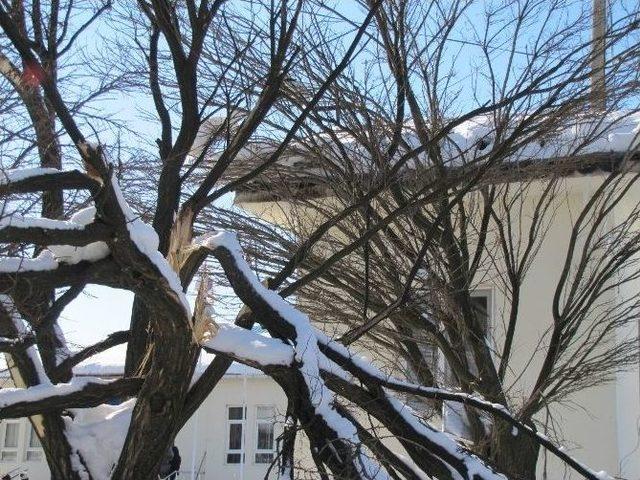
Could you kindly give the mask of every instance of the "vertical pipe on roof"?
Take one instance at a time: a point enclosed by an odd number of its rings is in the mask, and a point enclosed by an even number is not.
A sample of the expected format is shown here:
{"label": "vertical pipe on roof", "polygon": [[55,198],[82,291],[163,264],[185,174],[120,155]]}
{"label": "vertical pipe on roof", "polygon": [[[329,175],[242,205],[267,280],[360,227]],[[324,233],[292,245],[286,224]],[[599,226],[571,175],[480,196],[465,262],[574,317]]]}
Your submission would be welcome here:
{"label": "vertical pipe on roof", "polygon": [[591,106],[593,110],[605,111],[606,107],[606,80],[605,76],[606,48],[606,36],[607,0],[593,0],[592,5],[592,24],[591,79]]}

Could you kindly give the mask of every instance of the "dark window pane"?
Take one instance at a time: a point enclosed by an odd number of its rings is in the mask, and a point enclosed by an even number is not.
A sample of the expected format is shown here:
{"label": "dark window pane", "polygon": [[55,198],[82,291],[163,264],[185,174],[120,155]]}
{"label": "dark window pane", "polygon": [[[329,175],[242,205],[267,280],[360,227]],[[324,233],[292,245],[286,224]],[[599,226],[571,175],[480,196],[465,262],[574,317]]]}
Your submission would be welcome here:
{"label": "dark window pane", "polygon": [[485,333],[487,332],[489,316],[488,311],[488,296],[482,295],[472,296],[471,301],[472,306],[475,314],[480,324],[482,329]]}
{"label": "dark window pane", "polygon": [[240,450],[242,447],[242,424],[229,424],[229,450]]}
{"label": "dark window pane", "polygon": [[228,418],[232,420],[240,420],[244,419],[244,414],[243,416],[244,408],[242,407],[229,407],[228,410]]}
{"label": "dark window pane", "polygon": [[228,454],[227,455],[227,463],[232,464],[237,464],[241,463],[241,461],[243,454],[237,453],[230,453]]}
{"label": "dark window pane", "polygon": [[255,458],[255,463],[260,464],[269,464],[273,461],[274,455],[273,453],[256,453]]}
{"label": "dark window pane", "polygon": [[260,450],[269,450],[273,449],[274,431],[273,424],[265,423],[259,423],[258,425],[257,448]]}

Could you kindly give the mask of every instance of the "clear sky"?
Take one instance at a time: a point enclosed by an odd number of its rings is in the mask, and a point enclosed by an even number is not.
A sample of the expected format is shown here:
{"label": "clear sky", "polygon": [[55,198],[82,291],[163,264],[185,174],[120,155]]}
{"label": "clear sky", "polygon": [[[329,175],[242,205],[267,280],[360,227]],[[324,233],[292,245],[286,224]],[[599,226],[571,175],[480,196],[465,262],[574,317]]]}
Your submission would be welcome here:
{"label": "clear sky", "polygon": [[[97,285],[91,285],[73,302],[66,308],[59,321],[72,350],[95,343],[105,338],[112,332],[128,329],[133,298],[133,294],[127,291],[114,289]],[[103,363],[116,363],[124,360],[125,345],[121,345],[93,358],[91,362],[99,361]]]}

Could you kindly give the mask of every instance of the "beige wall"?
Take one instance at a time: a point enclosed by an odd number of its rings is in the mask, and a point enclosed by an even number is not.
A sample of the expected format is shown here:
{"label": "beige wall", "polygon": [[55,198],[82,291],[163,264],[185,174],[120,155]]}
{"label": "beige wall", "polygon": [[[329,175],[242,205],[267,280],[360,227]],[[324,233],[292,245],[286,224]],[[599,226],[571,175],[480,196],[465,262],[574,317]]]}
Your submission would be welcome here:
{"label": "beige wall", "polygon": [[[587,465],[632,480],[640,480],[640,406],[639,373],[637,367],[634,371],[617,374],[612,382],[598,387],[587,389],[573,395],[560,405],[555,405],[550,413],[555,423],[549,429],[549,436],[560,438],[564,447]],[[539,252],[525,280],[511,365],[506,380],[511,398],[522,399],[529,393],[543,360],[544,347],[552,321],[551,302],[565,257],[572,222],[589,195],[602,179],[596,175],[565,179],[562,194],[563,201],[555,216]],[[491,290],[493,302],[492,323],[495,344],[501,345],[505,334],[507,313],[505,296],[496,271],[488,268],[482,281],[475,288]],[[243,204],[242,207],[262,218],[285,227],[291,206],[285,202],[277,203]],[[579,477],[566,474],[563,464],[541,454],[539,473],[540,478],[557,479]],[[522,223],[526,228],[535,200],[540,194],[543,184],[539,183],[531,190],[522,210]],[[628,202],[612,214],[621,218],[640,198],[640,188],[628,195]],[[636,285],[628,285],[611,295],[630,296],[639,291]],[[638,333],[638,326],[634,324],[616,333],[621,339]],[[319,221],[310,216],[309,225]],[[545,424],[545,415],[538,418]]]}

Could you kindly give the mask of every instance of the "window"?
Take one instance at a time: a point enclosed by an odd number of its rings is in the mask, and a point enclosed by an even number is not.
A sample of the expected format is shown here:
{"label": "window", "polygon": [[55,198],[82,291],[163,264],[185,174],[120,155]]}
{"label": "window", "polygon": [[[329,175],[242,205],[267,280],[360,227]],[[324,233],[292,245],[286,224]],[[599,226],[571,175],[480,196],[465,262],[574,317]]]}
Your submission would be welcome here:
{"label": "window", "polygon": [[[411,352],[416,358],[413,363],[408,362],[406,373],[408,380],[412,383],[422,384],[427,369],[433,375],[435,380],[439,382],[439,372],[438,357],[439,351],[436,345],[423,339],[423,335],[420,331],[415,337],[418,349],[418,351],[412,350]],[[423,418],[431,417],[436,412],[433,408],[433,403],[423,397],[410,394],[405,395],[406,404],[418,415]],[[419,352],[419,357],[415,354]]]}
{"label": "window", "polygon": [[275,419],[275,408],[272,406],[258,406],[256,417],[256,444],[255,463],[262,464],[268,464],[272,462],[275,456],[275,437],[274,433]]}
{"label": "window", "polygon": [[226,457],[226,463],[231,464],[238,464],[244,461],[244,429],[246,418],[246,406],[228,406],[227,411],[228,439]]}
{"label": "window", "polygon": [[[422,358],[426,365],[434,376],[437,376],[438,368],[438,349],[436,345],[432,343],[428,342],[424,342],[418,346]],[[417,374],[415,379],[418,380]]]}
{"label": "window", "polygon": [[0,461],[17,461],[18,457],[18,443],[20,427],[19,421],[5,421],[2,425],[0,441]]}
{"label": "window", "polygon": [[490,295],[489,291],[484,293],[476,293],[472,294],[471,302],[480,325],[486,336],[488,332],[490,321]]}
{"label": "window", "polygon": [[39,437],[32,426],[29,427],[28,441],[26,450],[25,455],[25,460],[30,461],[41,461],[43,457],[43,452]]}
{"label": "window", "polygon": [[[471,438],[471,430],[469,426],[469,422],[464,405],[460,403],[448,402],[443,402],[443,430],[459,437],[469,439]],[[471,303],[486,339],[488,337],[491,320],[491,295],[490,291],[482,291],[472,293]],[[477,370],[471,352],[467,352],[467,359],[469,362],[471,371]],[[450,378],[453,379],[453,374],[449,372]]]}

